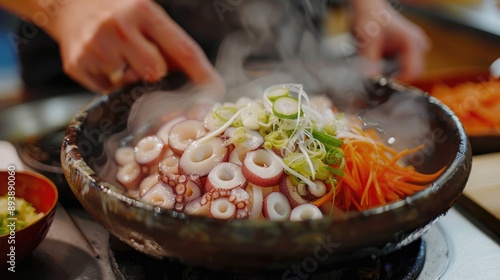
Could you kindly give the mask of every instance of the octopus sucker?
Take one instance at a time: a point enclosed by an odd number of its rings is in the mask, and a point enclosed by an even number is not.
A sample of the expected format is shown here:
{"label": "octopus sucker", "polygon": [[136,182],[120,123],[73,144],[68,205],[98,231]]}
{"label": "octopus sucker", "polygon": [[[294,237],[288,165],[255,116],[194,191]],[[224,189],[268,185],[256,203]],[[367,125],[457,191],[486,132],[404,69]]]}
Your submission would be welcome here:
{"label": "octopus sucker", "polygon": [[[127,195],[133,198],[155,206],[195,215],[202,215],[218,219],[266,219],[274,221],[317,219],[330,208],[335,208],[334,201],[324,203],[328,192],[338,180],[335,163],[324,162],[326,142],[332,144],[338,143],[320,133],[331,134],[332,127],[323,128],[323,122],[332,121],[327,113],[314,112],[309,106],[309,101],[304,91],[296,92],[296,85],[281,85],[287,91],[277,92],[288,96],[272,94],[265,90],[261,99],[242,98],[236,102],[218,103],[210,108],[204,102],[182,111],[168,112],[158,122],[147,126],[157,131],[147,131],[147,136],[127,142],[136,143],[134,147],[120,147],[115,151],[114,160],[120,168],[116,178],[124,187]],[[273,106],[280,97],[297,98],[298,108],[296,116],[283,111],[283,106]],[[308,167],[304,172],[304,159]],[[322,141],[316,135],[324,136]],[[321,207],[313,206],[313,201]],[[321,181],[328,177],[328,182]]]}
{"label": "octopus sucker", "polygon": [[220,193],[221,192],[216,192],[212,194],[212,199],[217,199],[221,196]]}
{"label": "octopus sucker", "polygon": [[175,197],[174,196],[175,203],[176,201],[175,209],[179,211],[183,210],[185,206],[188,202],[201,196],[202,194],[199,183],[199,176],[190,176],[174,174],[166,174],[164,175],[160,175],[161,182],[171,187]]}
{"label": "octopus sucker", "polygon": [[185,193],[186,191],[186,184],[185,186],[186,181],[181,182],[180,180],[176,183],[178,183],[175,188],[177,194],[181,195]]}
{"label": "octopus sucker", "polygon": [[186,204],[185,209],[184,207],[184,212],[188,214],[196,215],[209,216],[209,209],[210,205],[207,203],[203,204],[201,203],[202,199],[202,197],[197,197],[199,198],[194,199]]}
{"label": "octopus sucker", "polygon": [[202,194],[201,188],[199,184],[197,182],[196,184],[196,179],[192,179],[186,182],[186,190],[184,194],[184,195],[186,202],[189,202],[201,196]]}
{"label": "octopus sucker", "polygon": [[[231,204],[230,209],[234,208],[236,212],[236,210],[241,210],[243,211],[238,211],[239,215],[232,215],[236,218],[247,218],[250,216],[251,212],[248,207],[250,200],[250,195],[247,191],[242,188],[238,187],[231,190],[219,189],[213,189],[209,192],[204,194],[200,201],[201,206],[205,205],[209,205],[211,209],[216,206],[212,206],[216,201],[220,201],[215,204],[224,202],[224,204]],[[212,215],[213,217],[217,217],[218,215]]]}

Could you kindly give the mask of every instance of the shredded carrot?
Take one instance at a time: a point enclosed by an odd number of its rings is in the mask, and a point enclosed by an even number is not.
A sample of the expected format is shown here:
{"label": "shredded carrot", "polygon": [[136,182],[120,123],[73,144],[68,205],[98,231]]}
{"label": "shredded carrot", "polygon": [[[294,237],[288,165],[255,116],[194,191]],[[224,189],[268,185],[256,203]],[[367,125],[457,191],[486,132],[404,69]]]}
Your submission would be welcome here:
{"label": "shredded carrot", "polygon": [[312,202],[311,203],[317,206],[320,206],[330,201],[332,198],[334,194],[334,188],[330,188],[329,192],[324,195],[316,200]]}
{"label": "shredded carrot", "polygon": [[443,83],[439,83],[434,85],[431,90],[431,94],[440,100],[449,107],[457,115],[464,127],[468,135],[473,136],[493,134],[495,135],[500,133],[500,114],[498,114],[500,107],[500,79],[489,78],[491,79],[478,82],[465,82],[452,86],[447,85]]}
{"label": "shredded carrot", "polygon": [[357,139],[345,139],[342,147],[346,162],[343,169],[343,175],[339,177],[337,185],[329,190],[325,195],[312,202],[315,205],[320,206],[334,199],[334,205],[344,211],[360,211],[379,206],[402,199],[425,188],[439,176],[444,171],[445,167],[432,174],[424,174],[419,172],[412,166],[405,166],[401,162],[405,157],[423,149],[423,145],[398,152],[379,141],[374,133],[370,132],[359,131],[360,134],[374,141],[365,141]]}

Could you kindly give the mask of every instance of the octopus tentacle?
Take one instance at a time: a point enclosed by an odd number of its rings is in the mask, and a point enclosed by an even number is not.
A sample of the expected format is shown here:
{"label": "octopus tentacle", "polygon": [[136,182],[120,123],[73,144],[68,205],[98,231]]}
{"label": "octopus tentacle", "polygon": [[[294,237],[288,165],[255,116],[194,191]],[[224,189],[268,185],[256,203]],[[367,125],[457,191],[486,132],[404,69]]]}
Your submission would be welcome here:
{"label": "octopus tentacle", "polygon": [[135,190],[139,187],[139,183],[142,179],[142,172],[141,167],[138,163],[134,162],[130,162],[120,168],[117,173],[116,177],[118,181],[119,182],[128,190]]}
{"label": "octopus tentacle", "polygon": [[196,120],[184,120],[175,124],[170,130],[168,141],[170,147],[176,154],[181,155],[186,149],[191,142],[200,137],[204,136],[207,132],[204,126],[203,122]]}
{"label": "octopus tentacle", "polygon": [[263,149],[259,149],[254,151],[248,152],[243,162],[242,169],[243,174],[248,180],[250,182],[256,185],[264,187],[268,187],[276,185],[279,181],[284,171],[283,167],[279,164],[275,158],[271,156],[271,152]]}
{"label": "octopus tentacle", "polygon": [[206,190],[209,191],[212,189],[231,189],[239,187],[243,187],[246,185],[247,181],[242,172],[240,166],[233,163],[228,162],[224,162],[218,164],[212,169],[208,175]]}
{"label": "octopus tentacle", "polygon": [[[224,200],[224,205],[231,204],[230,209],[234,208],[234,212],[235,211],[231,217],[239,219],[244,219],[250,217],[251,212],[249,208],[250,201],[251,197],[249,193],[244,189],[239,187],[229,190],[223,189],[213,189],[209,192],[203,195],[200,201],[200,206],[209,205],[210,216],[216,218],[221,215],[216,211],[219,211],[219,208],[213,208],[212,205],[217,201],[217,203],[222,203]],[[211,213],[212,209],[214,209],[215,213]]]}
{"label": "octopus tentacle", "polygon": [[167,209],[173,209],[175,202],[175,194],[172,188],[168,185],[162,182],[156,184],[148,191],[145,194],[141,199],[146,202],[151,204],[157,206]]}
{"label": "octopus tentacle", "polygon": [[115,160],[119,166],[123,166],[127,164],[135,161],[134,154],[134,148],[130,147],[119,147],[115,152]]}
{"label": "octopus tentacle", "polygon": [[160,175],[160,180],[165,184],[171,187],[175,196],[174,199],[175,203],[173,208],[178,211],[182,211],[185,207],[188,202],[201,196],[201,190],[198,176],[189,176],[182,174],[181,175],[168,173],[169,174]]}
{"label": "octopus tentacle", "polygon": [[236,213],[236,208],[234,204],[229,201],[227,197],[222,197],[215,200],[210,204],[210,208],[209,212],[211,217],[219,219],[225,219],[223,220],[229,219],[235,217]]}
{"label": "octopus tentacle", "polygon": [[291,221],[300,221],[314,219],[319,219],[323,218],[323,215],[320,209],[316,206],[308,203],[309,204],[303,204],[296,207],[291,211],[290,218]]}
{"label": "octopus tentacle", "polygon": [[135,159],[139,164],[147,166],[152,166],[158,164],[159,161],[164,150],[164,145],[160,138],[156,136],[152,135],[153,136],[147,136],[143,138],[139,141],[134,149],[134,155]]}
{"label": "octopus tentacle", "polygon": [[263,211],[264,217],[270,220],[277,221],[284,221],[289,219],[291,212],[291,207],[286,196],[279,192],[272,192],[267,195],[264,199]]}
{"label": "octopus tentacle", "polygon": [[157,136],[161,139],[164,144],[164,145],[168,145],[169,137],[170,132],[173,126],[178,123],[182,121],[186,120],[186,117],[181,116],[172,119],[168,121],[160,127],[158,131],[157,132]]}
{"label": "octopus tentacle", "polygon": [[213,167],[227,159],[228,153],[228,148],[224,145],[224,141],[219,137],[217,137],[201,143],[193,142],[186,148],[179,161],[179,168],[183,174],[205,176],[211,171]]}
{"label": "octopus tentacle", "polygon": [[175,155],[171,155],[166,157],[159,161],[158,168],[158,172],[162,175],[169,174],[167,173],[175,174],[179,174],[179,156]]}

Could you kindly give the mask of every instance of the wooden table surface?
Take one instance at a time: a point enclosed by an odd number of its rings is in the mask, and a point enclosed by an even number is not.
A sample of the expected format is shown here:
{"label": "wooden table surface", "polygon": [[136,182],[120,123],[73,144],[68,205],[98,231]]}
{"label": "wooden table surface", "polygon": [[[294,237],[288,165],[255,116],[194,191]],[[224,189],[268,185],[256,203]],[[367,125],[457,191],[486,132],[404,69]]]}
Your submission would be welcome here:
{"label": "wooden table surface", "polygon": [[500,220],[500,153],[496,153],[474,156],[473,161],[471,174],[467,183],[464,193],[467,196],[476,203],[489,212],[498,219]]}

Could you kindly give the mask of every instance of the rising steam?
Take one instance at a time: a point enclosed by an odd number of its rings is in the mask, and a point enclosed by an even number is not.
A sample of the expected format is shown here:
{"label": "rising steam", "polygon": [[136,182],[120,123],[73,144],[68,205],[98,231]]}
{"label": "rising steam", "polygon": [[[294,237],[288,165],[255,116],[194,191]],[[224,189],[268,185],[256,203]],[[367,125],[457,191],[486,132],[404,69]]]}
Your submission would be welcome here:
{"label": "rising steam", "polygon": [[[133,105],[128,122],[128,130],[123,135],[113,136],[107,144],[107,152],[111,155],[125,135],[130,135],[133,143],[157,128],[168,119],[183,115],[195,114],[199,117],[204,115],[214,103],[225,100],[233,101],[242,96],[253,98],[260,97],[265,88],[279,83],[301,83],[309,95],[327,95],[342,109],[354,114],[362,113],[365,118],[370,120],[366,125],[377,127],[394,147],[413,147],[419,144],[415,139],[425,138],[429,134],[428,119],[424,107],[415,99],[389,99],[379,106],[367,111],[356,106],[356,100],[363,100],[367,99],[362,68],[362,59],[354,56],[346,57],[333,56],[320,31],[312,23],[312,12],[319,9],[308,9],[300,10],[288,1],[248,1],[237,7],[234,12],[238,15],[242,28],[228,34],[220,45],[215,65],[222,79],[222,83],[199,87],[189,84],[170,92],[156,91],[144,95]],[[111,162],[101,169],[101,174],[114,182],[110,170],[117,168],[112,162],[113,156],[109,156]]]}

